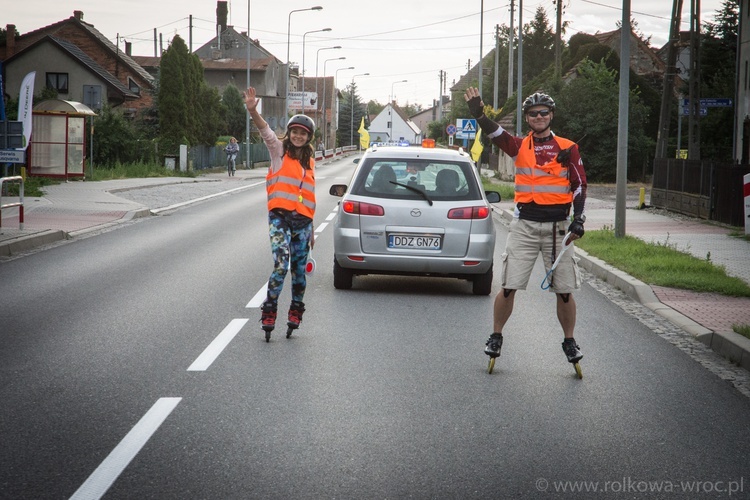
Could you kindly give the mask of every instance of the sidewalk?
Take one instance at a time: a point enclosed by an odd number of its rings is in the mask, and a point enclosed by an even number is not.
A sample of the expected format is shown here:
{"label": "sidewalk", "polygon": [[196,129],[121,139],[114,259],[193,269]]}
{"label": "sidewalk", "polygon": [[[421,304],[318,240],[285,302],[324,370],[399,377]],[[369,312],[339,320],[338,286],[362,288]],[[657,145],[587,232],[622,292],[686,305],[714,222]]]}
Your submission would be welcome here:
{"label": "sidewalk", "polygon": [[[265,178],[266,168],[238,170],[235,176],[229,177],[224,173],[206,174],[196,178],[153,178],[90,182],[75,181],[47,187],[43,198],[26,198],[24,229],[19,229],[18,208],[3,210],[0,231],[0,259],[25,252],[40,246],[118,225],[136,218],[154,215],[225,193],[251,187]],[[648,285],[635,279],[577,248],[576,252],[584,269],[620,289],[634,299],[680,327],[719,353],[750,370],[750,340],[732,331],[732,324],[750,324],[750,298],[734,298],[708,293],[699,293]],[[750,283],[750,242],[729,235],[731,230],[696,219],[662,215],[654,210],[636,210],[637,201],[627,202],[625,232],[649,242],[667,244],[702,259],[709,259],[715,264],[724,266],[726,273]],[[615,202],[588,197],[586,230],[593,230],[615,225]],[[502,217],[507,220],[512,217],[513,201],[503,201],[497,206]],[[161,186],[158,195],[149,196],[149,187]],[[15,201],[12,197],[3,197],[3,204]],[[166,196],[164,186],[173,187]]]}

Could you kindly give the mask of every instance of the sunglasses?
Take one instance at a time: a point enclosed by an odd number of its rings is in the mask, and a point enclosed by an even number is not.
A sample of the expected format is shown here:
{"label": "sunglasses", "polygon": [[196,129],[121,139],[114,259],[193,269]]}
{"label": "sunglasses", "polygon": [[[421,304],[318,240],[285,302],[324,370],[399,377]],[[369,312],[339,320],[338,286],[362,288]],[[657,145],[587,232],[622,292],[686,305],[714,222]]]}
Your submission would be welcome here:
{"label": "sunglasses", "polygon": [[544,117],[548,116],[550,114],[550,110],[532,110],[534,111],[529,111],[528,110],[527,115],[531,117],[536,117],[540,115]]}

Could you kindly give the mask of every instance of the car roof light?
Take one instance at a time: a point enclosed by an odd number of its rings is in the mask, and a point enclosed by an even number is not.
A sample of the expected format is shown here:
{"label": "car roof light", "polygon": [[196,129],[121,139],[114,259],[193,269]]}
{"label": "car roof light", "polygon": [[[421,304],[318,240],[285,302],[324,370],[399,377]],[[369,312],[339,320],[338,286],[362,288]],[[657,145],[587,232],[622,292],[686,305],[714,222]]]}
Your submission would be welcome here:
{"label": "car roof light", "polygon": [[427,148],[435,148],[435,140],[433,139],[427,138],[422,140],[422,147]]}

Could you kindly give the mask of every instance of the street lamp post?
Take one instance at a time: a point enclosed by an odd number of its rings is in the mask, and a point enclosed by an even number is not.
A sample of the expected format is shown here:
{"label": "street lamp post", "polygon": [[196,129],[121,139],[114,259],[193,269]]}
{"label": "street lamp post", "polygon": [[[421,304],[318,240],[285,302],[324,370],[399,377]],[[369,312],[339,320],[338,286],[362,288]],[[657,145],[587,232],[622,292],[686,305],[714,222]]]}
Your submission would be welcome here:
{"label": "street lamp post", "polygon": [[[248,0],[247,14],[248,18],[247,39],[246,41],[247,45],[247,59],[246,64],[247,68],[246,72],[247,82],[246,89],[250,87],[250,72],[251,50],[250,46],[251,42],[250,29],[250,0]],[[245,164],[245,168],[250,168],[250,114],[246,109],[246,141],[245,145],[246,149]]]}
{"label": "street lamp post", "polygon": [[288,116],[288,101],[289,91],[290,69],[290,36],[291,16],[293,12],[310,11],[319,11],[324,8],[321,6],[316,6],[304,9],[296,9],[289,12],[288,19],[287,44],[286,70],[285,73],[285,91],[284,114]]}
{"label": "street lamp post", "polygon": [[318,103],[322,102],[321,101],[318,95],[318,71],[319,63],[318,65],[319,57],[319,53],[324,50],[341,49],[341,46],[333,46],[331,47],[326,47],[318,49],[316,53],[316,59],[315,88],[315,92],[317,97],[316,110],[316,120],[320,121],[319,120]]}
{"label": "street lamp post", "polygon": [[[344,70],[352,70],[356,68],[352,66],[345,68],[340,68],[335,71],[334,82],[334,93],[338,87],[337,82],[338,72]],[[338,102],[337,105],[337,111],[336,116],[338,116]]]}
{"label": "street lamp post", "polygon": [[305,39],[306,35],[310,33],[323,32],[328,32],[332,30],[331,28],[323,28],[325,29],[313,30],[303,33],[302,50],[302,71],[301,90],[303,95],[302,104],[302,114],[305,110],[305,103],[304,99],[305,93]]}
{"label": "street lamp post", "polygon": [[393,138],[393,108],[394,86],[399,83],[405,83],[409,80],[404,79],[406,80],[397,81],[392,83],[391,96],[389,100],[389,103],[391,107],[391,112],[390,129],[389,134],[390,136],[389,138],[392,142]]}
{"label": "street lamp post", "polygon": [[358,76],[369,76],[369,73],[365,73],[361,74],[355,75],[352,78],[352,82],[350,90],[351,96],[351,100],[350,123],[350,145],[353,145],[353,128],[354,122],[353,118],[354,114],[354,79]]}
{"label": "street lamp post", "polygon": [[344,60],[347,58],[343,56],[341,57],[328,59],[324,61],[324,67],[323,76],[324,80],[323,95],[323,132],[324,150],[327,146],[328,142],[327,119],[326,104],[327,104],[326,75],[326,65],[328,61],[339,60]]}

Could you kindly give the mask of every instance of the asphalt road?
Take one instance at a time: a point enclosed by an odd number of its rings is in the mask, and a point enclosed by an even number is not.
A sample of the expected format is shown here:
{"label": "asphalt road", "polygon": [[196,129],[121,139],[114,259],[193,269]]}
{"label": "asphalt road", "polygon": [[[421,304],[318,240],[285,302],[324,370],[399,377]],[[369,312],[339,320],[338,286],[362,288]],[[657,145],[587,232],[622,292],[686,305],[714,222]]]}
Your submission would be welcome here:
{"label": "asphalt road", "polygon": [[[333,289],[331,228],[324,225],[338,200],[326,194],[331,183],[347,181],[352,163],[340,162],[319,170],[318,238],[314,253],[319,267],[307,286],[307,311],[301,328],[290,340],[277,328],[269,344],[264,341],[254,303],[272,268],[265,229],[265,198],[262,185],[0,264],[3,297],[0,314],[0,498],[10,498],[132,498],[604,498],[665,498],[750,496],[748,466],[750,400],[665,339],[649,325],[607,297],[590,277],[576,296],[579,305],[577,337],[583,351],[583,380],[578,380],[560,348],[562,333],[555,317],[553,296],[536,286],[544,277],[538,265],[528,291],[519,292],[501,356],[492,375],[486,374],[487,358],[482,352],[491,323],[492,297],[474,297],[469,283],[456,280],[375,276],[356,278],[352,291]],[[497,262],[502,252],[506,228],[498,221]],[[282,296],[282,306],[289,302],[288,288]]]}

